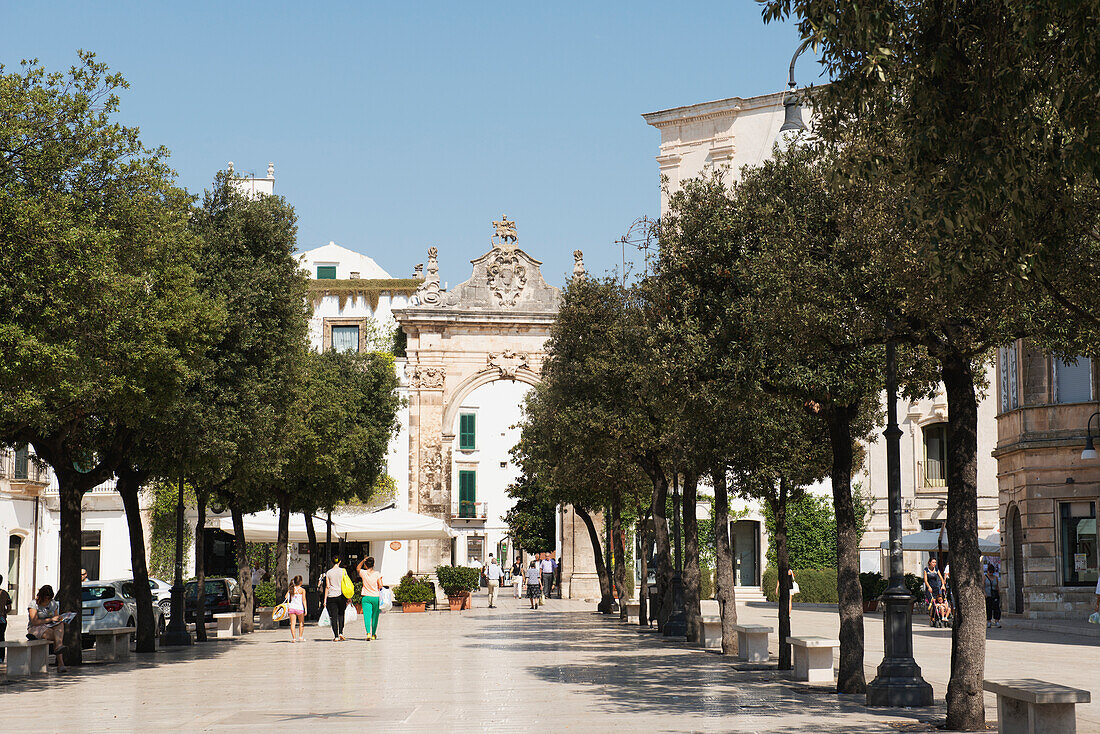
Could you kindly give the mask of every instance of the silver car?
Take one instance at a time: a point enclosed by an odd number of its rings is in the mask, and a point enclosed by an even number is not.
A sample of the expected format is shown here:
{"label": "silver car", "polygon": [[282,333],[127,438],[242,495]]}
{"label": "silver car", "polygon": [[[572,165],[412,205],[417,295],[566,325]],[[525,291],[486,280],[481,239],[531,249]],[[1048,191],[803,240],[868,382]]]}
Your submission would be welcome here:
{"label": "silver car", "polygon": [[[136,626],[137,610],[133,592],[133,580],[120,580],[90,581],[82,583],[82,647],[89,647],[94,644],[94,638],[90,633],[96,630]],[[165,618],[160,606],[154,603],[153,608],[156,637],[158,641],[165,628]]]}

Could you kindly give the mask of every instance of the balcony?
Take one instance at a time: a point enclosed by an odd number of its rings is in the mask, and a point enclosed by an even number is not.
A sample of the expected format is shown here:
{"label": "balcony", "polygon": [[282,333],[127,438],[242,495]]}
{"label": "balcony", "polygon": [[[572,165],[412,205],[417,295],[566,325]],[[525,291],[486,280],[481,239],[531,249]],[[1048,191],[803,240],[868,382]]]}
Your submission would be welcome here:
{"label": "balcony", "polygon": [[22,489],[46,486],[50,481],[50,473],[47,465],[39,463],[34,457],[23,450],[12,451],[6,450],[0,452],[0,479],[5,479],[10,481],[13,487]]}
{"label": "balcony", "polygon": [[451,510],[451,519],[468,521],[477,520],[483,521],[487,519],[488,515],[488,502],[483,502],[457,501],[452,503]]}

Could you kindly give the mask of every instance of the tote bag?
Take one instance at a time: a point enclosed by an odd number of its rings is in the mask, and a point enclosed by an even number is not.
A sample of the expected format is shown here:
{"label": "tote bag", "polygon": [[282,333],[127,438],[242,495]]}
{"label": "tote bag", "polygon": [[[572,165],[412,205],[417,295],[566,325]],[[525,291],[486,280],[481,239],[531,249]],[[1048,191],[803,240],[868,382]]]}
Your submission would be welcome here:
{"label": "tote bag", "polygon": [[393,606],[393,596],[391,590],[387,587],[382,587],[379,594],[379,599],[380,601],[379,606],[380,612],[387,612],[391,610]]}

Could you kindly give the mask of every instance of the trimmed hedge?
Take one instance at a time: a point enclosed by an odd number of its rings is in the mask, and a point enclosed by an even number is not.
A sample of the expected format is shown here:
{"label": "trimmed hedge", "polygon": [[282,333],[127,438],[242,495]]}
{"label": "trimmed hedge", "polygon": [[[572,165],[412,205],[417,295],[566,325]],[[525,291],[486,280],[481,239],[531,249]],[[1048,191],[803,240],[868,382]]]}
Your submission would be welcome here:
{"label": "trimmed hedge", "polygon": [[[795,570],[795,579],[800,591],[794,595],[793,601],[805,603],[838,603],[837,580],[837,571],[831,567],[824,569],[807,569]],[[762,583],[762,590],[767,600],[771,602],[777,602],[777,597],[775,593],[778,575],[777,568],[768,565],[764,573]]]}
{"label": "trimmed hedge", "polygon": [[458,566],[441,565],[437,567],[436,572],[441,587],[448,596],[458,595],[465,591],[472,592],[480,588],[481,569]]}
{"label": "trimmed hedge", "polygon": [[276,605],[276,586],[274,582],[260,582],[254,587],[255,603],[256,607],[272,607]]}
{"label": "trimmed hedge", "polygon": [[394,601],[404,604],[407,603],[425,603],[434,600],[434,593],[431,586],[425,581],[415,577],[405,576],[393,591]]}

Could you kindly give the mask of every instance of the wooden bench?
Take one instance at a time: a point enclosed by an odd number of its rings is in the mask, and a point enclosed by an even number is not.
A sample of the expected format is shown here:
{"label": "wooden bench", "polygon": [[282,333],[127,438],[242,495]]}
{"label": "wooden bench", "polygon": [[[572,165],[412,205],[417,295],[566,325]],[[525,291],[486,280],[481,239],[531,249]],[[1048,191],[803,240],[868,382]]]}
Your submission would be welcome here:
{"label": "wooden bench", "polygon": [[213,616],[217,624],[217,639],[229,639],[241,636],[241,632],[243,617],[243,613],[239,612],[213,614]]}
{"label": "wooden bench", "polygon": [[259,623],[258,627],[262,630],[271,630],[276,628],[278,624],[273,618],[274,607],[260,607],[256,609],[256,614],[258,617]]}
{"label": "wooden bench", "polygon": [[998,731],[1002,734],[1039,734],[1047,732],[1058,732],[1062,734],[1074,734],[1076,727],[1075,705],[1079,703],[1090,703],[1090,692],[1033,679],[1014,679],[1010,680],[984,680],[983,690],[996,694],[998,707]]}
{"label": "wooden bench", "polygon": [[833,648],[839,648],[839,640],[813,636],[805,637],[787,637],[786,642],[792,646],[794,673],[795,680],[811,682],[830,682],[834,681],[833,660]]}
{"label": "wooden bench", "polygon": [[636,601],[628,601],[624,602],[626,609],[626,617],[627,621],[636,624],[638,623],[640,616],[640,602]]}
{"label": "wooden bench", "polygon": [[704,649],[711,649],[722,650],[722,625],[720,616],[704,614],[702,617],[703,633],[704,638],[703,645]]}
{"label": "wooden bench", "polygon": [[46,673],[49,654],[49,648],[51,643],[47,640],[30,640],[23,642],[6,642],[0,643],[5,649],[5,655],[8,678],[18,678]]}
{"label": "wooden bench", "polygon": [[96,659],[101,662],[112,662],[130,659],[130,642],[131,634],[137,630],[133,627],[123,627],[119,628],[110,628],[94,630],[86,633],[94,637],[95,643]]}
{"label": "wooden bench", "polygon": [[[734,629],[737,633],[738,645],[738,659],[745,662],[764,663],[768,662],[770,658],[769,649],[769,635],[773,632],[773,628],[762,625],[734,625]],[[831,656],[829,662],[831,672]]]}

